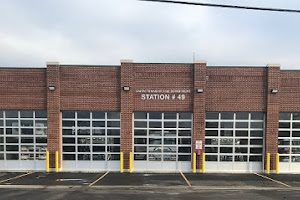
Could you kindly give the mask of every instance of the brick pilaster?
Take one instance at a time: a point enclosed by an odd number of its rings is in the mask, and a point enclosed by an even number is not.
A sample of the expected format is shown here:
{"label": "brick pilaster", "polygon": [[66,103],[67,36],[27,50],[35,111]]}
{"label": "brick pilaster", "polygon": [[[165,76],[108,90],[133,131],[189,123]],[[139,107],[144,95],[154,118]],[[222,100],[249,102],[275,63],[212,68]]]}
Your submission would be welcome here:
{"label": "brick pilaster", "polygon": [[278,123],[280,104],[280,97],[278,93],[272,93],[273,88],[274,89],[278,90],[279,93],[280,91],[280,82],[281,78],[280,67],[279,65],[268,65],[267,72],[267,91],[266,114],[266,120],[265,127],[266,125],[265,142],[265,158],[264,156],[265,170],[267,165],[266,163],[267,159],[266,153],[270,153],[270,167],[271,171],[276,170],[276,154],[278,150]]}
{"label": "brick pilaster", "polygon": [[[48,127],[48,149],[50,156],[50,168],[55,168],[55,152],[58,151],[59,153],[59,167],[61,167],[62,140],[61,137],[61,126],[60,103],[60,70],[59,63],[57,62],[47,62],[47,113],[48,123],[47,121]],[[50,90],[49,86],[50,87],[54,87],[54,90]]]}
{"label": "brick pilaster", "polygon": [[[205,144],[205,105],[206,101],[205,97],[206,89],[206,61],[196,61],[194,64],[193,79],[194,77],[193,98],[193,152],[197,152],[195,149],[195,144],[196,140],[202,140],[202,148],[201,153],[204,152]],[[197,164],[197,169],[201,169],[202,167],[202,155],[200,156],[197,155],[197,159],[196,166]],[[203,89],[203,93],[198,93],[196,89]]]}
{"label": "brick pilaster", "polygon": [[[133,131],[132,125],[133,121],[132,118],[134,117],[132,116],[133,110],[133,77],[132,79],[133,73],[133,61],[129,60],[121,60],[121,114],[121,150],[124,154],[124,170],[129,169],[129,156],[130,152],[133,152],[133,137],[132,139]],[[125,91],[123,88],[126,87],[130,87],[129,91]]]}

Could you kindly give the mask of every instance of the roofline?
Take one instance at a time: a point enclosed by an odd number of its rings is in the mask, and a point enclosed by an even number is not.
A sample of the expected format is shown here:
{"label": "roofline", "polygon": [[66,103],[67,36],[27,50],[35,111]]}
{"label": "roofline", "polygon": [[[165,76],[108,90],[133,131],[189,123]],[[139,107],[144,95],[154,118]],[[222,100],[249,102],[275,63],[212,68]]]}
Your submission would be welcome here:
{"label": "roofline", "polygon": [[[235,66],[223,66],[219,65],[213,66],[214,65],[205,66],[208,68],[268,68],[268,66],[260,66],[256,65],[252,66],[245,66],[241,65]],[[94,65],[68,64],[59,65],[59,66],[64,67],[121,67],[121,65]],[[171,65],[169,64],[176,65],[194,65],[194,63],[134,63],[132,64],[157,65]],[[20,67],[6,66],[4,67],[0,66],[0,69],[45,69],[48,67]],[[300,71],[300,69],[280,69],[280,71],[284,72],[293,71]]]}
{"label": "roofline", "polygon": [[46,67],[1,67],[0,65],[0,69],[46,69]]}
{"label": "roofline", "polygon": [[138,63],[134,62],[133,64],[149,64],[154,65],[152,64],[162,65],[166,64],[181,65],[192,65],[195,63]]}
{"label": "roofline", "polygon": [[285,69],[280,71],[283,71],[281,72],[290,71],[300,71],[300,69]]}
{"label": "roofline", "polygon": [[207,68],[267,68],[267,66],[207,66]]}
{"label": "roofline", "polygon": [[69,64],[65,64],[63,65],[58,65],[61,67],[120,67],[120,65],[85,65],[76,64],[72,65],[74,64],[67,65]]}

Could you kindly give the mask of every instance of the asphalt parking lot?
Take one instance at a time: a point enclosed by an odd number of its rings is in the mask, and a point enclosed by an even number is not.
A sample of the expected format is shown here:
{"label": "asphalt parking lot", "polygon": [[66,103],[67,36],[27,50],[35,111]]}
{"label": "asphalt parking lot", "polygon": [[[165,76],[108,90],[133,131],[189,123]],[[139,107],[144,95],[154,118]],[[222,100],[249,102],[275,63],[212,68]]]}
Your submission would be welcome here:
{"label": "asphalt parking lot", "polygon": [[300,193],[300,174],[272,174],[268,175],[264,174],[216,174],[208,173],[204,174],[180,173],[169,173],[165,174],[153,173],[118,173],[112,172],[90,173],[70,173],[62,172],[58,173],[32,172],[2,172],[0,175],[0,199],[55,199],[81,199],[85,198],[94,199],[130,199],[138,197],[145,199],[200,199],[231,199],[299,199]]}
{"label": "asphalt parking lot", "polygon": [[287,188],[300,189],[300,174],[254,174],[217,174],[207,173],[203,174],[199,173],[194,174],[192,173],[167,173],[163,174],[157,173],[122,173],[110,172],[88,173],[73,173],[61,172],[57,173],[53,172],[49,173],[43,172],[2,172],[0,175],[0,187],[9,186],[40,186],[38,187],[46,186],[64,186],[101,187],[182,187],[202,187],[211,188],[215,187],[222,188],[263,188]]}
{"label": "asphalt parking lot", "polygon": [[272,179],[281,181],[291,186],[292,187],[300,187],[300,174],[287,174],[289,175],[285,174],[271,174],[267,176],[271,178],[272,178]]}

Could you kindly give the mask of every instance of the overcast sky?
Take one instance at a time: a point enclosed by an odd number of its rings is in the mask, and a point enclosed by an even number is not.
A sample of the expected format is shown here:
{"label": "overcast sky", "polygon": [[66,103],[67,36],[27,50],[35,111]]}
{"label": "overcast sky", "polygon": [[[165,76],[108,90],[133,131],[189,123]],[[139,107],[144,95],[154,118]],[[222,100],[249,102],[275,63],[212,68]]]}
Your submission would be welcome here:
{"label": "overcast sky", "polygon": [[[300,13],[285,13],[231,9],[146,2],[134,0],[1,0],[0,25],[0,66],[33,67],[45,67],[46,61],[58,61],[63,64],[119,64],[121,59],[132,59],[136,62],[162,62],[189,63],[193,62],[193,51],[197,60],[207,60],[208,65],[256,65],[263,66],[269,63],[280,63],[283,69],[300,69]],[[195,2],[217,3],[278,8],[300,9],[300,0],[189,0]]]}

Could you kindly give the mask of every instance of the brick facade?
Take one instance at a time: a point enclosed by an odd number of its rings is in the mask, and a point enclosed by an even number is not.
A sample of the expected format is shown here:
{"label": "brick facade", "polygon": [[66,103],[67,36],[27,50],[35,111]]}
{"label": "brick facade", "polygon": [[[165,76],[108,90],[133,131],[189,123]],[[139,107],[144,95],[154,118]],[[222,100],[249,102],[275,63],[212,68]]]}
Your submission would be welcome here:
{"label": "brick facade", "polygon": [[258,68],[242,67],[238,68],[228,67],[207,67],[207,91],[206,98],[206,111],[213,111],[220,112],[233,111],[240,112],[238,111],[257,112],[265,112],[267,92],[266,93],[267,76],[267,72],[266,68]]}
{"label": "brick facade", "polygon": [[281,71],[280,74],[281,74],[280,81],[280,91],[278,94],[280,102],[280,112],[295,112],[300,111],[300,105],[299,101],[300,97],[300,71]]}
{"label": "brick facade", "polygon": [[[207,67],[205,62],[196,62],[192,64],[169,64],[135,63],[125,59],[120,66],[83,66],[61,65],[53,63],[49,63],[46,69],[28,69],[0,68],[0,110],[48,110],[48,150],[50,151],[51,167],[55,166],[54,157],[55,151],[59,151],[61,157],[61,111],[67,110],[108,111],[121,111],[121,150],[124,154],[124,168],[129,169],[129,153],[133,151],[133,112],[140,111],[181,112],[193,112],[193,152],[196,140],[202,140],[204,150],[205,132],[205,112],[266,112],[266,123],[265,152],[271,153],[271,169],[275,170],[275,154],[277,153],[278,117],[278,112],[300,112],[299,96],[300,86],[300,71],[280,71],[280,67]],[[141,95],[143,90],[157,90],[159,94],[166,90],[185,90],[184,99],[175,99],[171,101],[155,100],[144,100]],[[201,157],[197,156],[197,167],[201,168]],[[271,89],[279,89],[278,94],[270,93]],[[48,86],[55,86],[55,91],[49,91]],[[122,87],[129,87],[130,91],[125,91]],[[203,93],[198,93],[196,89],[203,89]]]}
{"label": "brick facade", "polygon": [[120,67],[92,66],[87,67],[73,66],[62,66],[59,73],[61,86],[61,94],[60,96],[61,110],[80,110],[97,111],[101,110],[108,111],[120,111]]}
{"label": "brick facade", "polygon": [[[142,100],[140,93],[136,92],[136,90],[189,90],[192,92],[193,88],[193,65],[189,64],[182,64],[175,66],[171,64],[138,64],[134,64],[132,74],[133,72],[133,101],[134,111],[165,111],[186,112],[190,112],[193,108],[193,97],[192,93],[188,93],[185,96],[185,100],[181,100],[177,99],[171,101],[151,100]],[[163,94],[163,92],[158,92],[158,94]],[[124,66],[122,64],[121,68]]]}
{"label": "brick facade", "polygon": [[50,168],[55,168],[55,156],[57,150],[59,153],[59,167],[61,167],[61,159],[62,145],[61,132],[61,128],[60,99],[61,89],[60,78],[59,73],[60,75],[60,67],[58,63],[48,63],[47,66],[47,88],[52,87],[54,87],[54,90],[47,90],[47,123],[48,131],[47,129],[48,137],[48,147],[50,162]]}
{"label": "brick facade", "polygon": [[[193,88],[193,151],[197,153],[197,151],[195,147],[196,140],[201,140],[202,142],[202,151],[204,151],[205,147],[205,117],[206,99],[206,95],[208,92],[206,86],[206,63],[204,62],[195,62],[194,66],[192,67],[194,68],[193,73],[193,79],[194,83]],[[197,154],[196,159],[196,168],[198,169],[202,169],[202,156]],[[203,89],[203,93],[198,93],[196,89]]]}
{"label": "brick facade", "polygon": [[[121,89],[120,87],[121,93],[121,150],[124,154],[124,169],[129,169],[129,158],[130,152],[134,151],[133,150],[133,145],[132,147],[133,141],[132,133],[133,131],[133,119],[132,121],[133,115],[132,117],[133,109],[133,77],[132,79],[133,73],[133,63],[129,61],[124,61],[120,64],[122,64],[121,71]],[[125,91],[123,88],[125,87],[129,87],[129,91]]]}
{"label": "brick facade", "polygon": [[[278,141],[279,113],[280,104],[279,106],[279,95],[276,93],[272,93],[272,90],[281,90],[280,87],[280,67],[278,66],[268,66],[267,71],[267,101],[266,108],[265,131],[265,154],[269,153],[270,153],[270,169],[272,170],[276,170],[276,156],[278,149],[278,144],[277,146]],[[266,158],[267,156],[265,155],[265,164],[266,162]]]}
{"label": "brick facade", "polygon": [[47,106],[46,91],[46,69],[26,69],[4,68],[0,68],[0,109],[3,110],[46,110]]}

